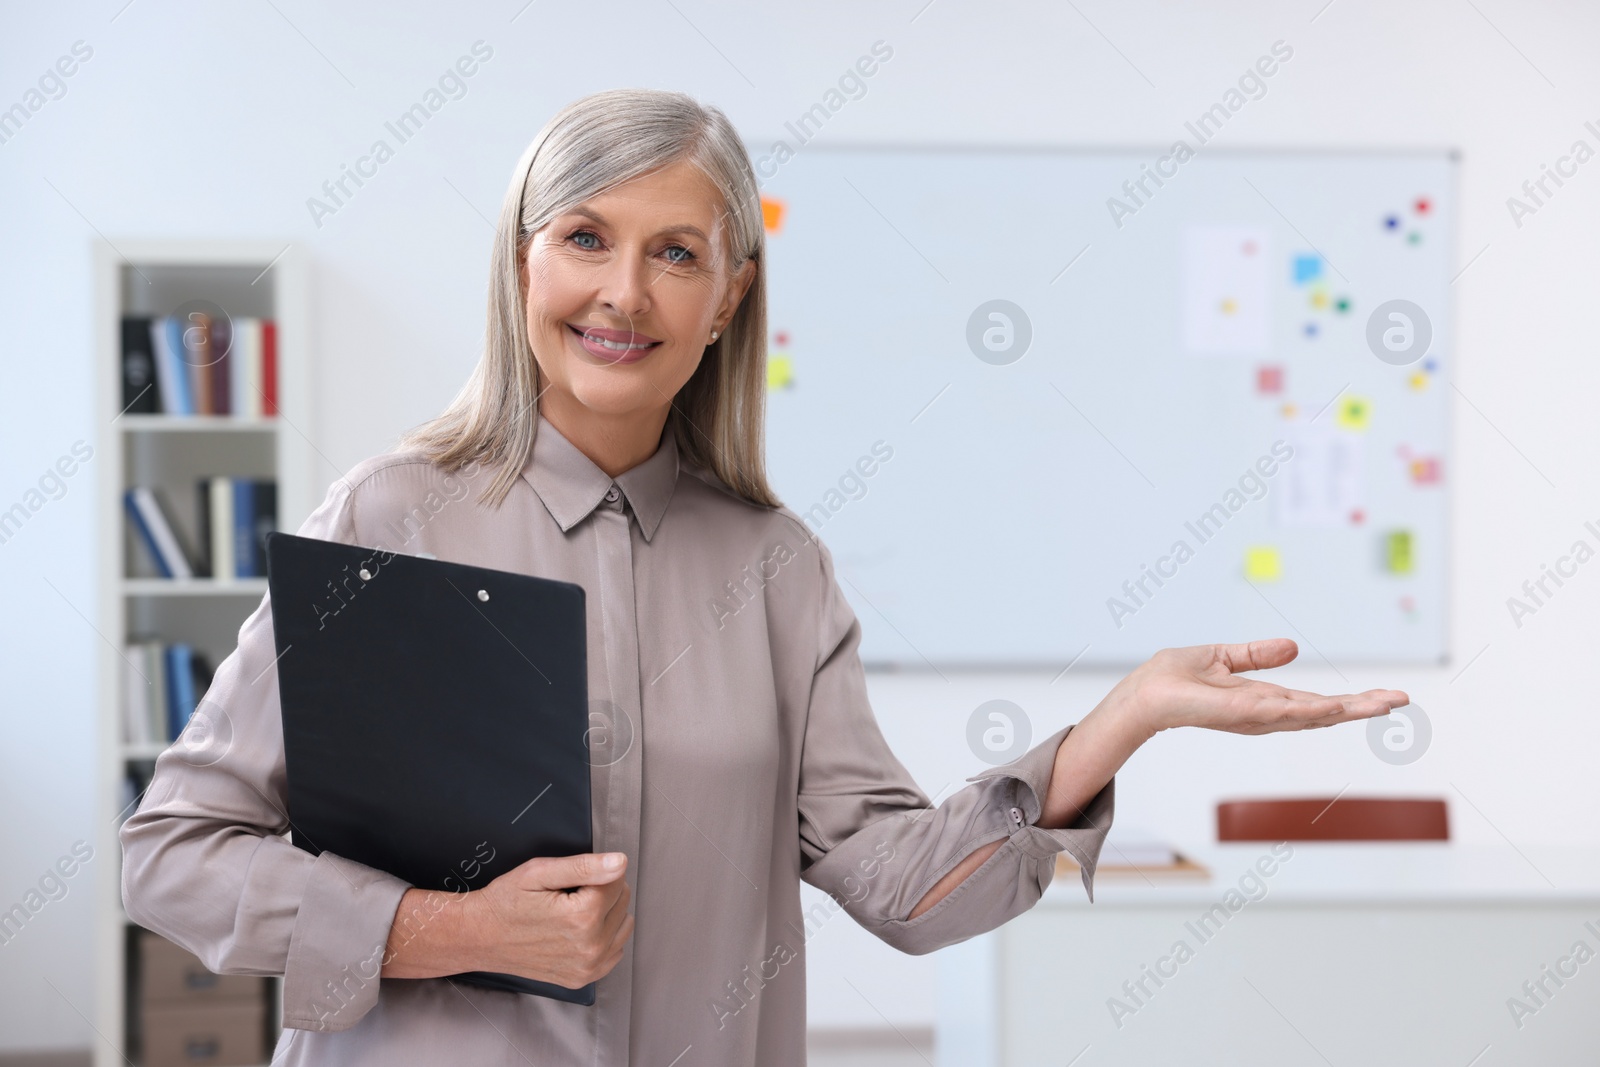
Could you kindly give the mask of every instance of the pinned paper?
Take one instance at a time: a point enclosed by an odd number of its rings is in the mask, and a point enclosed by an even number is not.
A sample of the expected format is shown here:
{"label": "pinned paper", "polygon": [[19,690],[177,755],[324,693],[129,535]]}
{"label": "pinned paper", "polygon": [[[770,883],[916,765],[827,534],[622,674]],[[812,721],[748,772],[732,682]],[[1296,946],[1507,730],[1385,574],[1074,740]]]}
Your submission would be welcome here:
{"label": "pinned paper", "polygon": [[764,227],[767,233],[776,233],[780,232],[786,209],[785,202],[775,198],[761,197],[760,202]]}
{"label": "pinned paper", "polygon": [[1353,396],[1341,397],[1336,414],[1337,423],[1341,428],[1354,431],[1364,431],[1368,426],[1370,419],[1370,402],[1365,398]]}
{"label": "pinned paper", "polygon": [[1279,580],[1281,574],[1281,562],[1279,552],[1275,547],[1265,546],[1256,546],[1246,549],[1244,569],[1246,578],[1254,582],[1267,582]]}
{"label": "pinned paper", "polygon": [[1397,530],[1389,533],[1385,539],[1385,559],[1388,572],[1396,574],[1407,574],[1413,571],[1413,559],[1412,555],[1413,541],[1410,531],[1404,530]]}
{"label": "pinned paper", "polygon": [[1294,284],[1302,285],[1322,277],[1322,261],[1320,256],[1313,254],[1298,254],[1293,259],[1292,267]]}
{"label": "pinned paper", "polygon": [[1259,227],[1232,225],[1191,226],[1185,234],[1182,263],[1181,328],[1184,349],[1195,354],[1247,355],[1267,352],[1270,344],[1270,310],[1268,278],[1267,230]]}
{"label": "pinned paper", "polygon": [[781,389],[793,387],[794,379],[792,360],[785,354],[770,354],[767,361],[767,386],[769,390]]}
{"label": "pinned paper", "polygon": [[1293,450],[1293,460],[1282,465],[1279,477],[1281,484],[1271,493],[1276,521],[1281,525],[1338,527],[1345,526],[1353,513],[1365,505],[1364,490],[1363,435],[1340,433],[1325,422],[1291,424],[1286,435]]}
{"label": "pinned paper", "polygon": [[1277,394],[1282,392],[1284,372],[1282,366],[1262,366],[1257,369],[1257,391],[1262,394]]}

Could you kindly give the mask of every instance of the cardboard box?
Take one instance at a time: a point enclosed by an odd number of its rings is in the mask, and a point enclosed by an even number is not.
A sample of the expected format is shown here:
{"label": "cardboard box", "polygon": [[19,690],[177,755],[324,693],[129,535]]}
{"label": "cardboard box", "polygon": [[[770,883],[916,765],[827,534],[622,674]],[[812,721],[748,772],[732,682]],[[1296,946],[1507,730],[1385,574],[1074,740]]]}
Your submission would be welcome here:
{"label": "cardboard box", "polygon": [[194,1006],[172,1005],[146,1006],[142,1018],[143,1042],[142,1067],[245,1067],[263,1063],[267,1058],[264,1035],[265,1003],[258,997],[255,1001],[222,1001]]}

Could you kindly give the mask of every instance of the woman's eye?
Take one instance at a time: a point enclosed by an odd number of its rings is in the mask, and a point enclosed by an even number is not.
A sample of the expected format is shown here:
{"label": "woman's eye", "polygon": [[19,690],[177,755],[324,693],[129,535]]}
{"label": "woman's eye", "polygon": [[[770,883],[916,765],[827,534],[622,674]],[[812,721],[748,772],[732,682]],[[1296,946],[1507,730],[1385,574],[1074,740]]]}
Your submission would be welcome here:
{"label": "woman's eye", "polygon": [[[696,258],[692,251],[680,245],[674,245],[667,248],[666,253],[670,262],[675,264],[688,262]],[[674,253],[681,253],[681,255],[674,255]]]}
{"label": "woman's eye", "polygon": [[[574,232],[568,239],[578,242],[580,247],[586,250],[594,250],[598,248],[598,237],[590,231],[584,230]],[[595,244],[588,244],[582,243],[586,240],[593,241]]]}

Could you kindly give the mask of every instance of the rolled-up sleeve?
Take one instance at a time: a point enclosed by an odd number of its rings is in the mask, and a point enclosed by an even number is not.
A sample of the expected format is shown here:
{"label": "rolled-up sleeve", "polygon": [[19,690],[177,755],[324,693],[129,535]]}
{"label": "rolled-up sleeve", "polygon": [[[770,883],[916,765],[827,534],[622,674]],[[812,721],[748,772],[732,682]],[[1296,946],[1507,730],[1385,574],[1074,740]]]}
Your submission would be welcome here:
{"label": "rolled-up sleeve", "polygon": [[[194,952],[210,970],[222,974],[283,975],[283,1026],[332,1031],[350,1029],[377,1001],[383,952],[406,881],[330,853],[315,856],[295,846],[283,835],[292,828],[286,809],[285,764],[270,602],[265,596],[240,629],[236,649],[219,664],[212,683],[182,736],[158,757],[150,787],[121,830],[123,899],[128,918]],[[298,531],[306,537],[354,542],[350,484],[341,479]]]}
{"label": "rolled-up sleeve", "polygon": [[[1101,848],[1113,817],[1114,779],[1098,792],[1072,827],[1047,829],[1037,826],[1058,747],[1073,727],[1059,730],[1012,763],[984,770],[935,807],[886,745],[869,705],[859,652],[860,624],[836,582],[830,552],[818,540],[821,580],[818,656],[807,713],[800,767],[799,806],[803,880],[829,893],[857,922],[887,943],[910,954],[923,954],[992,930],[1032,907],[1053,879],[1056,855],[1066,850],[1079,865],[1086,893],[1093,899],[1093,879]],[[912,920],[907,916],[928,891],[966,856],[996,840],[1003,844],[935,906]]]}

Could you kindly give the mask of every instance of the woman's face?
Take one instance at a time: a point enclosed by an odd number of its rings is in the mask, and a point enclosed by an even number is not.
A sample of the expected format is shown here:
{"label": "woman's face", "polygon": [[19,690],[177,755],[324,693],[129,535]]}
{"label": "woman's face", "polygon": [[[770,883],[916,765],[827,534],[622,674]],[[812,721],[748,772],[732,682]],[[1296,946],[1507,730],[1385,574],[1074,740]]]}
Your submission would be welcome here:
{"label": "woman's face", "polygon": [[729,274],[726,219],[715,187],[696,167],[683,160],[632,180],[555,217],[532,238],[523,266],[528,335],[546,383],[540,406],[547,416],[556,411],[569,420],[594,416],[610,420],[654,415],[664,422],[671,400],[696,370],[713,331],[724,330],[753,277],[755,264],[747,261],[737,274]]}

